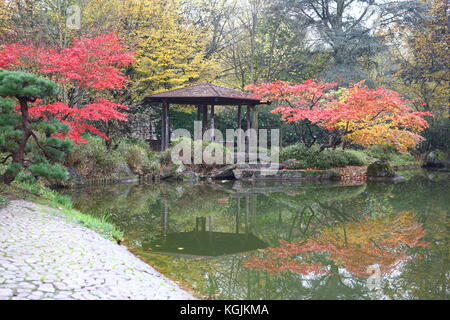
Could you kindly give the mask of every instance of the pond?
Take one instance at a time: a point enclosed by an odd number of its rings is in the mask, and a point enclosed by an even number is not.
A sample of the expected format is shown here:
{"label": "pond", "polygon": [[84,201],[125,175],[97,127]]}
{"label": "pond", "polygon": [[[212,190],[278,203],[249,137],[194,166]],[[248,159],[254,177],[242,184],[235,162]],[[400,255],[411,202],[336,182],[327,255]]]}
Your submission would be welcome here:
{"label": "pond", "polygon": [[449,229],[450,181],[448,175],[418,172],[405,181],[394,183],[381,182],[365,184],[271,182],[232,182],[193,184],[174,183],[98,186],[73,189],[69,192],[77,209],[93,215],[107,218],[124,230],[129,248],[142,259],[169,277],[191,288],[201,297],[215,299],[449,299]]}

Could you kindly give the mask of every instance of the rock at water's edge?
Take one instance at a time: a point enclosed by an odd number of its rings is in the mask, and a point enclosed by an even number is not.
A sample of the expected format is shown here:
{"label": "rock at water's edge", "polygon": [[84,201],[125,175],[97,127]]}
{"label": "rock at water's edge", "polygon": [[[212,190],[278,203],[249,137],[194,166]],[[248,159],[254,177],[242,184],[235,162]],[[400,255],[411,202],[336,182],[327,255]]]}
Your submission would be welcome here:
{"label": "rock at water's edge", "polygon": [[367,173],[368,177],[395,177],[396,175],[395,171],[394,171],[387,161],[376,161],[368,166]]}

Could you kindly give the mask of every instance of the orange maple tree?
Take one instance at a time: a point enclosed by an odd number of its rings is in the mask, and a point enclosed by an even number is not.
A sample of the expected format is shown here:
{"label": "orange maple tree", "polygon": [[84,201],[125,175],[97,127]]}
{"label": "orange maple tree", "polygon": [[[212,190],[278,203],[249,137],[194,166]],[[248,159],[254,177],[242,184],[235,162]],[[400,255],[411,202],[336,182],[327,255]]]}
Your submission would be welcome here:
{"label": "orange maple tree", "polygon": [[428,125],[425,116],[433,116],[428,112],[414,112],[411,106],[412,101],[404,99],[399,93],[382,88],[374,89],[369,88],[362,82],[353,85],[349,88],[336,88],[336,83],[323,83],[311,80],[298,84],[281,81],[277,81],[270,83],[249,85],[246,89],[250,91],[263,100],[277,101],[281,104],[271,112],[281,114],[281,119],[289,123],[294,123],[305,120],[328,130],[329,134],[328,140],[322,144],[322,149],[329,147],[334,148],[342,143],[353,143],[365,147],[370,147],[374,145],[391,146],[402,152],[414,147],[424,139],[419,135]]}

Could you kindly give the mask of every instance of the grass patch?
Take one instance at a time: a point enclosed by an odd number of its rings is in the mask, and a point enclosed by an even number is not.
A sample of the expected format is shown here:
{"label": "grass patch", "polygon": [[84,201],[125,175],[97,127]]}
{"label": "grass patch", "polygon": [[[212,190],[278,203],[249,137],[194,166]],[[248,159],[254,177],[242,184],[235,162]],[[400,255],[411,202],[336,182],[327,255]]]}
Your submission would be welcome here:
{"label": "grass patch", "polygon": [[70,221],[97,232],[104,237],[111,240],[120,241],[123,239],[124,235],[115,225],[109,222],[106,215],[100,218],[91,216],[73,209],[73,203],[69,197],[62,195],[55,191],[49,189],[44,186],[38,184],[14,183],[9,186],[2,185],[2,193],[6,194],[13,197],[21,198],[51,207],[61,211],[63,217]]}

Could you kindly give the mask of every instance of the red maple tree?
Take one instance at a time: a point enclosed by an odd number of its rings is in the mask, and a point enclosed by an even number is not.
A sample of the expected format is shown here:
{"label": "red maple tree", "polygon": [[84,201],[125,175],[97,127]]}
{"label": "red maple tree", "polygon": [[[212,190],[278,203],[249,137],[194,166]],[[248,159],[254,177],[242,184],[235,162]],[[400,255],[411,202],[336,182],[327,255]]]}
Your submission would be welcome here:
{"label": "red maple tree", "polygon": [[264,100],[278,101],[281,105],[276,108],[271,112],[281,114],[281,119],[289,123],[295,123],[305,120],[329,131],[329,136],[323,147],[335,147],[342,143],[352,143],[367,147],[375,145],[385,145],[393,146],[403,152],[412,147],[424,139],[418,134],[429,125],[422,117],[433,115],[428,112],[414,112],[410,106],[411,102],[401,97],[399,93],[382,88],[372,89],[365,86],[363,81],[348,88],[340,88],[336,90],[331,90],[337,87],[337,83],[325,83],[309,80],[302,83],[298,84],[281,81],[277,81],[270,83],[249,85],[246,89],[253,92],[257,96]]}
{"label": "red maple tree", "polygon": [[34,117],[42,117],[47,119],[54,117],[69,125],[70,129],[68,137],[78,144],[88,142],[81,135],[88,131],[108,140],[108,137],[94,126],[93,121],[127,121],[127,114],[120,112],[128,107],[127,106],[115,103],[105,98],[98,98],[98,96],[107,96],[113,90],[121,89],[128,79],[122,72],[122,68],[131,65],[134,61],[134,54],[121,44],[119,37],[115,33],[100,36],[81,38],[65,49],[45,48],[39,48],[30,44],[25,45],[17,44],[4,45],[0,51],[0,68],[7,69],[26,70],[33,73],[46,75],[49,79],[58,83],[62,88],[62,101],[47,104],[37,100],[30,109],[30,115]]}

